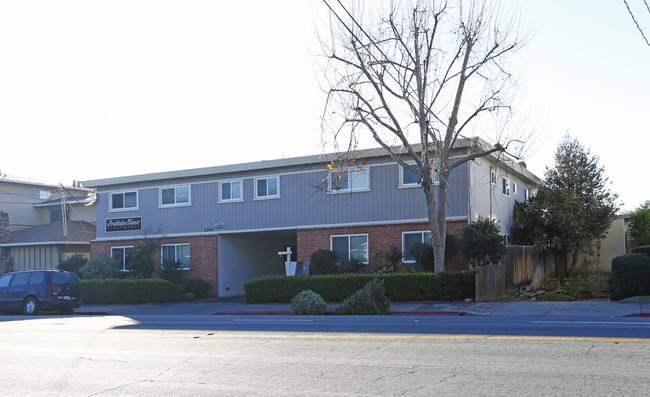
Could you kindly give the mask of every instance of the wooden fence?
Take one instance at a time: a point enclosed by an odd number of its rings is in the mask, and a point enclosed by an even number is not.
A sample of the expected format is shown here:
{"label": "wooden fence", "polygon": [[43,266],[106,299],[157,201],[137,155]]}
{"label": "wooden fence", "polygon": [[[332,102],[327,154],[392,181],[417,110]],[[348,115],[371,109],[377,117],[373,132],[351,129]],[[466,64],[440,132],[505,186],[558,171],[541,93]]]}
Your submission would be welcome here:
{"label": "wooden fence", "polygon": [[494,266],[479,267],[476,283],[476,299],[480,301],[491,300],[504,296],[506,292],[522,289],[529,286],[536,287],[541,286],[545,278],[555,274],[556,264],[556,258],[553,250],[542,251],[530,246],[509,245],[500,265]]}

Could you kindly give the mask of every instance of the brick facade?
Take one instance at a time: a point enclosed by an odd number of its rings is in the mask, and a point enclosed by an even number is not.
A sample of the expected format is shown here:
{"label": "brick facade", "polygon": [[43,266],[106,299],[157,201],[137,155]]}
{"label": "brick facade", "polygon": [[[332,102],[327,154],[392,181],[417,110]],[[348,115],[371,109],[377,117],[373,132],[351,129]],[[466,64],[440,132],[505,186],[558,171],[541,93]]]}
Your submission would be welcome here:
{"label": "brick facade", "polygon": [[[211,283],[210,294],[215,296],[218,295],[218,258],[217,251],[218,241],[217,236],[195,236],[193,237],[185,237],[165,238],[157,240],[157,245],[168,244],[190,244],[190,269],[187,274],[187,279],[195,279],[200,278]],[[131,246],[143,242],[142,238],[132,240],[108,241],[91,242],[91,257],[106,255],[110,256],[110,247]],[[161,249],[156,249],[152,255],[152,260],[157,264],[161,264]]]}
{"label": "brick facade", "polygon": [[[428,223],[412,223],[389,225],[355,226],[327,228],[301,229],[297,231],[297,238],[298,262],[308,262],[312,253],[319,249],[330,250],[330,236],[337,235],[360,234],[368,234],[368,255],[370,266],[372,266],[376,254],[388,251],[391,247],[395,246],[402,250],[402,233],[405,232],[430,230]],[[446,258],[446,267],[448,271],[462,271],[470,269],[468,263],[459,253],[463,230],[468,225],[466,220],[447,222],[447,232],[457,237],[457,252],[453,255]]]}

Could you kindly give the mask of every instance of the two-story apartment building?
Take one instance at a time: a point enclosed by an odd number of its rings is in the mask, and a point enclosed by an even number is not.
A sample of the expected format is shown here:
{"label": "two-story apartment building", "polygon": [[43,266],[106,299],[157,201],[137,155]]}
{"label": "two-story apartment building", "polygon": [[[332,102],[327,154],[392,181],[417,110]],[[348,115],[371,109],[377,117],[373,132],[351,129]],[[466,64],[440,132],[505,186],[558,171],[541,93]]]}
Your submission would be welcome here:
{"label": "two-story apartment building", "polygon": [[5,221],[0,224],[1,233],[3,237],[0,241],[0,260],[11,258],[11,268],[2,270],[49,269],[55,268],[59,261],[77,253],[89,256],[91,239],[95,238],[95,225],[94,190],[83,188],[75,182],[73,186],[53,185],[22,178],[3,175],[0,179],[0,217]]}
{"label": "two-story apartment building", "polygon": [[[190,278],[202,278],[212,283],[213,292],[221,296],[242,294],[245,282],[264,275],[284,274],[284,258],[277,254],[290,246],[297,261],[307,261],[316,249],[332,249],[345,259],[355,258],[371,265],[378,254],[396,245],[405,253],[410,243],[429,239],[425,200],[416,176],[398,165],[378,149],[360,151],[360,165],[344,169],[327,169],[332,156],[311,156],[85,181],[83,185],[97,188],[97,235],[91,246],[91,255],[109,255],[124,264],[130,248],[148,238],[155,239],[160,245],[155,260],[171,259],[181,261]],[[460,165],[451,173],[447,212],[448,231],[459,236],[466,225],[479,216],[498,218],[505,234],[509,232],[514,202],[522,199],[540,183],[539,179],[516,162],[504,158],[488,157]],[[449,264],[451,270],[467,270],[466,261]],[[461,141],[456,149],[460,155],[468,149]]]}

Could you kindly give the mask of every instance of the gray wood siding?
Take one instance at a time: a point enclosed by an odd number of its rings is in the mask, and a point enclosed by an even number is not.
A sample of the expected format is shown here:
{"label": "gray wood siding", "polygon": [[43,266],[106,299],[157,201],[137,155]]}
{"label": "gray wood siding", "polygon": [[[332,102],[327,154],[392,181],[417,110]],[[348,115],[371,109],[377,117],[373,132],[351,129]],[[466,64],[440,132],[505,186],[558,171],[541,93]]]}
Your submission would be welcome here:
{"label": "gray wood siding", "polygon": [[[326,174],[322,172],[280,173],[280,199],[256,200],[254,196],[254,175],[243,176],[243,202],[219,203],[218,198],[218,180],[206,181],[191,181],[191,206],[177,207],[159,207],[159,187],[168,185],[137,187],[120,186],[120,190],[129,189],[138,190],[138,211],[108,211],[110,191],[99,191],[97,205],[97,238],[115,238],[146,234],[153,235],[166,235],[211,232],[217,223],[225,224],[225,228],[216,232],[307,227],[314,226],[418,220],[427,218],[424,194],[420,188],[398,188],[400,168],[395,164],[370,166],[370,191],[331,194],[315,188]],[[462,165],[452,173],[447,211],[448,217],[468,216],[468,165]],[[142,216],[143,231],[105,232],[105,222],[107,218],[124,218],[134,216]],[[169,186],[182,184],[190,181],[174,180],[169,182]],[[271,173],[259,173],[258,176],[271,176]],[[228,178],[238,178],[235,174]]]}

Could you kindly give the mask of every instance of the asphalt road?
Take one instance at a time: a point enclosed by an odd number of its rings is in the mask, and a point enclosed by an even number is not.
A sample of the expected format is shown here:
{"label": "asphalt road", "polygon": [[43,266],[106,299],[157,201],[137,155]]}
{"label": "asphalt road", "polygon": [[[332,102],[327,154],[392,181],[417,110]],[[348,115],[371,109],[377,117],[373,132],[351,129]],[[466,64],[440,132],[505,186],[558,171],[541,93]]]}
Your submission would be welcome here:
{"label": "asphalt road", "polygon": [[[542,319],[447,317],[325,317],[321,318],[270,316],[69,316],[1,316],[0,321],[0,389],[4,395],[68,395],[99,396],[109,395],[252,396],[282,395],[297,396],[395,395],[418,396],[445,395],[646,395],[650,379],[647,363],[650,354],[649,321],[645,319],[601,319],[585,321]],[[585,332],[589,328],[599,331]]]}

